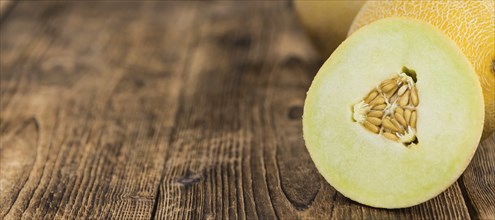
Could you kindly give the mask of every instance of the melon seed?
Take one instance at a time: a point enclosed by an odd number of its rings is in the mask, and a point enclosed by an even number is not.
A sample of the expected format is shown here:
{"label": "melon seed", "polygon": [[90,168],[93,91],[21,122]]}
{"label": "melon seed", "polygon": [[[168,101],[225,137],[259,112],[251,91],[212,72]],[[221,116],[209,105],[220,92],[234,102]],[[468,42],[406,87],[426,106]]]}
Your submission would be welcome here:
{"label": "melon seed", "polygon": [[407,85],[405,84],[403,85],[399,88],[398,95],[401,96],[402,96],[407,89]]}
{"label": "melon seed", "polygon": [[382,87],[381,89],[383,93],[388,93],[388,92],[393,90],[393,89],[397,88],[397,84],[395,82],[391,82],[393,83],[390,83]]}
{"label": "melon seed", "polygon": [[368,95],[364,101],[367,105],[368,104],[374,99],[377,97],[378,93],[375,89],[374,91],[373,91]]}
{"label": "melon seed", "polygon": [[417,119],[417,115],[416,111],[412,111],[411,115],[411,119],[410,124],[412,128],[416,128]]}
{"label": "melon seed", "polygon": [[409,90],[405,92],[401,97],[399,101],[399,105],[402,106],[406,106],[408,104],[409,96]]}
{"label": "melon seed", "polygon": [[397,120],[402,126],[407,127],[407,124],[404,118],[401,113],[396,112],[394,115]]}
{"label": "melon seed", "polygon": [[383,116],[383,111],[370,111],[367,116],[369,117],[373,117],[380,118]]}
{"label": "melon seed", "polygon": [[397,129],[394,124],[391,122],[389,118],[385,118],[382,122],[383,127],[392,131],[398,131],[398,127]]}
{"label": "melon seed", "polygon": [[393,141],[397,141],[399,140],[397,136],[389,132],[385,132],[381,134],[388,139]]}
{"label": "melon seed", "polygon": [[373,124],[377,126],[381,125],[381,119],[374,117],[368,117],[367,120],[368,121],[372,124]]}
{"label": "melon seed", "polygon": [[404,117],[407,124],[411,123],[410,122],[411,114],[411,110],[407,109],[404,111]]}
{"label": "melon seed", "polygon": [[357,116],[352,116],[368,130],[376,134],[381,135],[390,140],[398,142],[403,142],[404,146],[409,146],[410,137],[415,138],[415,130],[410,128],[416,128],[417,118],[417,114],[416,110],[419,103],[418,91],[413,80],[404,73],[400,73],[399,77],[395,77],[384,81],[377,87],[370,92],[362,101],[354,106],[355,115],[357,111]]}
{"label": "melon seed", "polygon": [[386,96],[390,98],[391,97],[394,95],[398,88],[398,86],[395,86],[395,87],[386,93]]}
{"label": "melon seed", "polygon": [[378,133],[379,132],[379,128],[376,126],[367,121],[366,120],[363,124],[365,128],[366,128],[370,131],[374,133]]}
{"label": "melon seed", "polygon": [[414,86],[411,90],[411,101],[414,106],[416,106],[420,103],[419,102],[417,91],[415,87]]}
{"label": "melon seed", "polygon": [[403,134],[404,132],[404,130],[397,120],[392,118],[392,119],[389,120],[392,122],[399,132],[399,133]]}
{"label": "melon seed", "polygon": [[379,105],[385,103],[385,101],[384,97],[383,97],[379,96],[381,97],[376,98],[372,101],[368,104],[370,105]]}
{"label": "melon seed", "polygon": [[375,106],[371,109],[374,110],[384,110],[387,105],[386,104],[382,104],[380,105]]}

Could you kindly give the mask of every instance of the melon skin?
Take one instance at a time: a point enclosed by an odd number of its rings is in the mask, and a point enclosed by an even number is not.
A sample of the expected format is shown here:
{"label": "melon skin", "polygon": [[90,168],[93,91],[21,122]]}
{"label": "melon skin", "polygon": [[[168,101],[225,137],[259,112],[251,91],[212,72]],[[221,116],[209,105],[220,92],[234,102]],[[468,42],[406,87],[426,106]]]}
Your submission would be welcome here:
{"label": "melon skin", "polygon": [[357,0],[350,1],[346,0],[339,0],[323,1],[319,0],[315,1],[301,0],[295,0],[294,2],[295,10],[300,22],[317,50],[320,54],[326,58],[344,41],[354,18],[359,11],[361,7],[365,2]]}
{"label": "melon skin", "polygon": [[489,137],[495,130],[495,18],[495,0],[483,0],[481,1],[369,1],[364,4],[354,20],[349,31],[349,35],[365,25],[377,20],[388,17],[405,17],[418,19],[429,23],[437,27],[442,31],[459,46],[461,50],[468,58],[474,67],[477,73],[483,89],[485,105],[485,123],[482,139]]}
{"label": "melon skin", "polygon": [[[482,133],[484,118],[483,110],[484,106],[481,87],[474,70],[466,57],[454,43],[437,29],[429,24],[412,19],[398,18],[390,18],[377,21],[359,30],[342,43],[323,65],[315,77],[307,94],[304,106],[303,121],[303,132],[307,149],[321,175],[338,191],[354,201],[374,207],[385,208],[399,208],[408,207],[422,203],[438,195],[456,181],[468,165],[476,149]],[[417,86],[421,102],[418,111],[417,136],[420,143],[410,147],[391,141],[365,130],[360,124],[352,121],[351,107],[358,102],[372,89],[382,81],[401,70],[403,66],[414,69],[418,76]]]}

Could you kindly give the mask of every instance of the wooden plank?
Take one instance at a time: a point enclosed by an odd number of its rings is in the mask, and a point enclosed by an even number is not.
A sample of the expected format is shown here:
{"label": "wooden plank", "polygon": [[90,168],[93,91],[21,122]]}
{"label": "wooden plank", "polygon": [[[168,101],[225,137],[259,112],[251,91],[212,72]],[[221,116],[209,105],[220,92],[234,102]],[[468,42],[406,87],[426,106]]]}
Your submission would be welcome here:
{"label": "wooden plank", "polygon": [[495,143],[495,134],[493,134],[480,144],[473,159],[460,180],[460,185],[463,190],[464,196],[466,199],[471,216],[477,219],[495,219]]}
{"label": "wooden plank", "polygon": [[0,218],[11,219],[25,218],[32,219],[74,218],[87,219],[145,219],[151,217],[158,188],[164,166],[165,153],[176,110],[183,69],[189,55],[181,49],[189,46],[195,9],[191,3],[157,2],[113,2],[105,1],[88,4],[81,2],[19,2],[1,28],[1,63],[0,174]]}
{"label": "wooden plank", "polygon": [[4,15],[5,16],[8,11],[9,10],[10,10],[12,6],[13,8],[14,2],[13,0],[1,0],[0,3],[0,19],[2,19]]}
{"label": "wooden plank", "polygon": [[300,121],[305,93],[315,72],[321,64],[298,27],[288,5],[278,2],[272,4],[239,2],[235,3],[219,2],[201,5],[199,30],[201,38],[196,41],[197,45],[192,52],[190,68],[187,72],[187,80],[182,87],[177,123],[171,137],[172,141],[166,162],[156,215],[157,219],[218,219],[223,218],[246,219],[295,219],[356,219],[360,218],[383,219],[470,219],[469,213],[457,183],[432,201],[411,208],[394,210],[375,209],[357,204],[337,193],[317,172],[304,146]]}

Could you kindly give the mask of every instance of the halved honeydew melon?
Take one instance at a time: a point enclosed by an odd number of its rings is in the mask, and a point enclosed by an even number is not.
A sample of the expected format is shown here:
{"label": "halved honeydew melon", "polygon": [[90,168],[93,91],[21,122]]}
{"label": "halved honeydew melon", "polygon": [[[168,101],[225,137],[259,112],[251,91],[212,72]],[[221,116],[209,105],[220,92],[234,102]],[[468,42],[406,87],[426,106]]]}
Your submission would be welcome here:
{"label": "halved honeydew melon", "polygon": [[[360,29],[340,45],[318,72],[308,92],[304,107],[303,124],[304,137],[308,151],[322,176],[337,190],[350,199],[373,207],[392,208],[409,207],[431,199],[449,187],[464,172],[476,149],[483,129],[484,111],[483,97],[480,84],[473,68],[457,46],[439,30],[429,24],[406,18],[387,18],[375,22]],[[380,122],[370,118],[378,118]],[[375,125],[376,129],[368,125]]]}

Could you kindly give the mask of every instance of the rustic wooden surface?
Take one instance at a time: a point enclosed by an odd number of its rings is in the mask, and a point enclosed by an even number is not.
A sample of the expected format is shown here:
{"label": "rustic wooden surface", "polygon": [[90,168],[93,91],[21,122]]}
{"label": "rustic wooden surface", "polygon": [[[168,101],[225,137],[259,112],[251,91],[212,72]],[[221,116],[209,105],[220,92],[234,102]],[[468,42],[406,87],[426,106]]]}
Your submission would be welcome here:
{"label": "rustic wooden surface", "polygon": [[97,218],[126,219],[258,219],[424,219],[495,219],[495,135],[482,143],[467,170],[459,180],[441,195],[423,204],[405,209],[392,210],[376,209],[357,204],[337,193],[317,172],[305,148],[301,135],[301,113],[306,91],[321,62],[298,25],[289,2],[167,2],[143,1],[53,2],[18,2],[1,21],[0,154],[0,218],[9,219]]}
{"label": "rustic wooden surface", "polygon": [[13,8],[14,3],[13,0],[0,0],[0,18],[1,18],[5,15],[6,15],[9,10],[10,10],[12,6]]}

